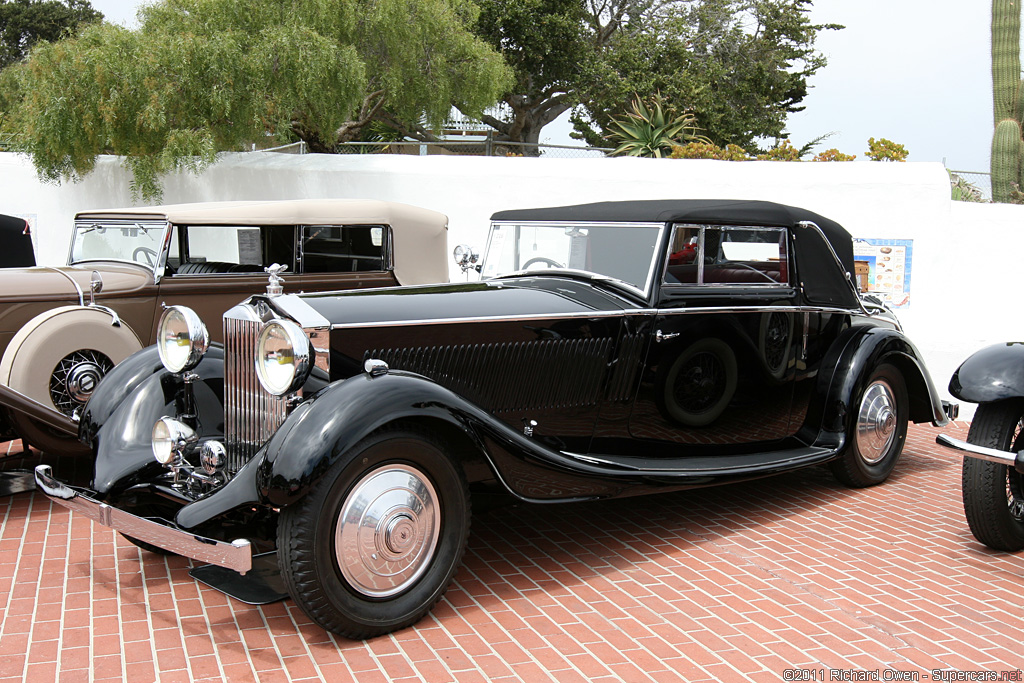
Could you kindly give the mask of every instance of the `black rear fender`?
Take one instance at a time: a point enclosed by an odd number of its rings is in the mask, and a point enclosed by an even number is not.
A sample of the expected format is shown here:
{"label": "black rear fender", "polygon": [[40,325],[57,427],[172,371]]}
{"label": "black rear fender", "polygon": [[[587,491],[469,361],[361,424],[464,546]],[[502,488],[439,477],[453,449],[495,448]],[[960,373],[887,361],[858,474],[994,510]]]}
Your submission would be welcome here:
{"label": "black rear fender", "polygon": [[898,330],[881,327],[854,327],[844,332],[828,355],[821,366],[834,368],[832,373],[819,376],[815,398],[811,405],[815,407],[809,414],[808,425],[820,424],[820,432],[814,440],[820,443],[841,447],[856,415],[855,402],[863,390],[873,369],[884,362],[893,365],[903,374],[910,398],[910,420],[916,423],[931,422],[940,426],[947,422],[940,398],[916,347]]}

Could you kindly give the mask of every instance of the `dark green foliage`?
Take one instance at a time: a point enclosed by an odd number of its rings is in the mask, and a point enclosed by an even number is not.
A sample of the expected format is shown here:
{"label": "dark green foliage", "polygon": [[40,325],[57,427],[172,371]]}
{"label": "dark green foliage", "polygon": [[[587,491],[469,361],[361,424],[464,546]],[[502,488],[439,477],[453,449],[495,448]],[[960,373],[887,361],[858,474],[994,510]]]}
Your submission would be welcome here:
{"label": "dark green foliage", "polygon": [[750,148],[758,137],[783,138],[786,115],[798,110],[807,92],[806,80],[826,63],[814,49],[814,41],[820,30],[841,27],[814,25],[806,17],[811,0],[671,0],[655,3],[644,0],[609,0],[600,4],[583,0],[478,0],[482,8],[478,31],[501,51],[516,71],[516,87],[505,94],[503,115],[484,119],[498,130],[502,140],[537,142],[542,127],[572,107],[576,136],[592,145],[602,145],[613,120],[625,117],[635,92],[645,98],[659,91],[667,103],[694,113],[699,128],[716,144],[736,143]]}
{"label": "dark green foliage", "polygon": [[19,62],[26,56],[30,48],[41,40],[53,42],[73,33],[80,24],[100,21],[104,17],[86,0],[3,0],[0,4],[0,69]]}

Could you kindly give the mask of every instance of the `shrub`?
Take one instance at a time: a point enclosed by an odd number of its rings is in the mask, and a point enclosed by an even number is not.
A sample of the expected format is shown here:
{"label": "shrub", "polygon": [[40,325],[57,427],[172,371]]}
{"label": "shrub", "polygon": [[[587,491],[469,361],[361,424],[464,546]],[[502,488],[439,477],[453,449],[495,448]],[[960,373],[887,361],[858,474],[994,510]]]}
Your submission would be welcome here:
{"label": "shrub", "polygon": [[873,137],[868,140],[869,150],[864,154],[870,159],[879,161],[904,162],[909,153],[903,145],[881,138],[877,141]]}

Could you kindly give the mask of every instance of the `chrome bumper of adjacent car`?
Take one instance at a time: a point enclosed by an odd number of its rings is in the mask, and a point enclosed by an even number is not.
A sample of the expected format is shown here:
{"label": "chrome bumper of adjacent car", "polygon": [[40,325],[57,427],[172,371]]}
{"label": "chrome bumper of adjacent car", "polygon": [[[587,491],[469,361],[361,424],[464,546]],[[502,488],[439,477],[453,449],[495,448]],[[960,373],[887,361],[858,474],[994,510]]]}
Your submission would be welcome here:
{"label": "chrome bumper of adjacent car", "polygon": [[1019,471],[1024,472],[1024,450],[1020,453],[999,450],[965,442],[940,433],[935,439],[938,444],[964,452],[967,456],[1013,467]]}
{"label": "chrome bumper of adjacent car", "polygon": [[50,465],[38,465],[35,469],[36,487],[57,503],[131,537],[180,555],[204,562],[228,568],[243,574],[252,569],[252,551],[250,542],[244,539],[236,540],[230,543],[200,536],[137,516],[93,499],[74,490],[53,478]]}

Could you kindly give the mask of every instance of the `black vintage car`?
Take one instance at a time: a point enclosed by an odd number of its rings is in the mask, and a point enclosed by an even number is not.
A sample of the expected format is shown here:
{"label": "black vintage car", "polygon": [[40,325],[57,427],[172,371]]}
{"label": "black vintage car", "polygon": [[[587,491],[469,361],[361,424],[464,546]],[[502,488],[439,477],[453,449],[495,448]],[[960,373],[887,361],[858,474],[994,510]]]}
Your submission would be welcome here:
{"label": "black vintage car", "polygon": [[937,436],[937,443],[963,451],[962,490],[965,515],[972,533],[979,541],[996,550],[1017,551],[1024,549],[1024,437],[1021,432],[1024,415],[1024,342],[1010,342],[990,346],[975,353],[965,360],[954,373],[949,384],[949,392],[960,400],[978,404],[966,442],[944,435]]}
{"label": "black vintage car", "polygon": [[22,218],[0,214],[0,268],[18,268],[35,266],[35,255],[28,221]]}
{"label": "black vintage car", "polygon": [[850,486],[874,485],[888,478],[903,448],[908,420],[944,424],[948,419],[921,359],[890,311],[856,292],[851,237],[839,224],[810,212],[762,201],[634,201],[495,213],[478,282],[326,294],[255,296],[223,315],[223,346],[208,346],[205,325],[187,307],[170,307],[161,320],[157,343],[114,368],[85,407],[79,436],[95,450],[95,477],[87,490],[58,482],[45,465],[36,469],[37,486],[56,501],[115,528],[145,547],[156,547],[246,573],[255,551],[275,551],[288,592],[309,616],[328,630],[351,637],[369,637],[411,624],[430,610],[458,569],[469,529],[471,493],[502,492],[528,502],[582,501],[734,482],[824,463]]}

